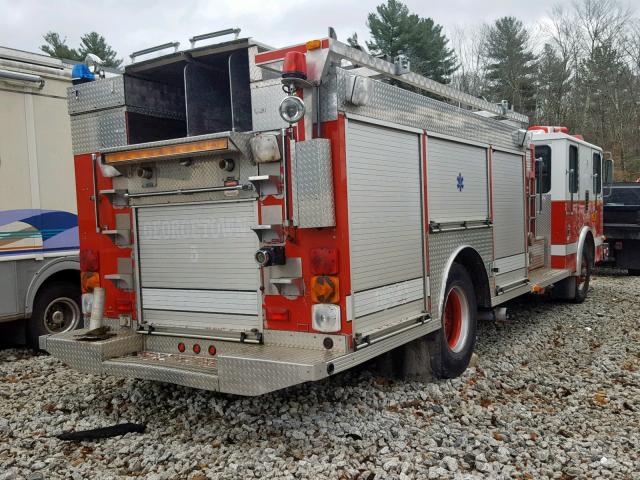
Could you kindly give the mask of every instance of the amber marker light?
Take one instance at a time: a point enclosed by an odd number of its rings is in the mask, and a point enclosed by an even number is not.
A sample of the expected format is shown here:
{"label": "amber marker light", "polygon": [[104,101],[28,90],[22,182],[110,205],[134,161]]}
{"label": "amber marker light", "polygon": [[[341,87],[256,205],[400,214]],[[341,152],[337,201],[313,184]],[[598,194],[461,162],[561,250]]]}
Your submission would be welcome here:
{"label": "amber marker light", "polygon": [[307,42],[306,43],[306,48],[309,52],[309,50],[313,50],[321,48],[321,40],[317,39],[315,39]]}
{"label": "amber marker light", "polygon": [[339,292],[339,280],[337,276],[315,276],[311,278],[311,300],[315,303],[338,303],[340,299]]}
{"label": "amber marker light", "polygon": [[107,164],[113,163],[144,160],[183,155],[190,155],[217,150],[224,150],[228,149],[228,138],[219,138],[166,146],[145,148],[104,154],[104,159]]}

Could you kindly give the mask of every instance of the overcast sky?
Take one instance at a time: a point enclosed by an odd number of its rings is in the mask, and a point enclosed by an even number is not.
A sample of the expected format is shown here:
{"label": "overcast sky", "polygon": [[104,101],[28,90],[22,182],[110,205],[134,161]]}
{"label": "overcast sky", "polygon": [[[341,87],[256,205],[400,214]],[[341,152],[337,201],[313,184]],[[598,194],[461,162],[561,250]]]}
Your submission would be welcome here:
{"label": "overcast sky", "polygon": [[[241,27],[243,36],[250,36],[261,42],[278,47],[326,36],[327,26],[333,26],[343,42],[353,31],[358,32],[360,39],[367,39],[366,17],[382,0],[191,0],[91,0],[87,1],[71,0],[0,0],[0,45],[35,52],[43,42],[42,35],[48,31],[57,31],[73,47],[77,46],[81,34],[94,30],[105,36],[121,58],[128,60],[128,55],[133,51],[171,41],[179,41],[185,49],[190,36],[231,27]],[[558,0],[538,0],[534,2],[507,0],[405,0],[411,11],[425,17],[430,16],[450,33],[456,27],[491,21],[501,16],[512,15],[520,18],[527,23],[533,23],[544,17]]]}

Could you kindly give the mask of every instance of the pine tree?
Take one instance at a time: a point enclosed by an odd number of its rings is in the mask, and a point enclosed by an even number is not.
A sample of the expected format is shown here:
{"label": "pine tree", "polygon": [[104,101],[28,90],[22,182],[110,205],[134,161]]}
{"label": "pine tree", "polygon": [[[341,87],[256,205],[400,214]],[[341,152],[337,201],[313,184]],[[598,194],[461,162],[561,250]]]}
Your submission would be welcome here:
{"label": "pine tree", "polygon": [[410,12],[407,6],[396,0],[387,0],[386,4],[379,5],[376,10],[368,15],[367,25],[370,31],[372,40],[367,42],[368,49],[375,54],[382,54],[393,58],[401,52],[408,56],[411,62],[411,70],[441,82],[449,82],[451,74],[457,69],[455,53],[448,46],[448,40],[442,32],[442,26],[438,25],[430,18],[422,18]]}
{"label": "pine tree", "polygon": [[515,110],[532,115],[535,111],[535,88],[536,58],[532,52],[529,43],[529,34],[522,22],[514,17],[501,17],[488,30],[486,41],[486,50],[489,63],[487,70],[487,76],[489,83],[488,97],[497,102],[506,99]]}
{"label": "pine tree", "polygon": [[40,50],[52,57],[77,61],[81,60],[81,57],[77,50],[69,47],[66,43],[66,38],[62,39],[58,33],[51,31],[49,31],[42,37],[46,43],[40,46]]}
{"label": "pine tree", "polygon": [[458,68],[456,57],[453,50],[448,47],[449,40],[442,32],[442,26],[437,24],[430,18],[421,18],[416,28],[417,41],[407,49],[410,57],[415,63],[413,66],[414,71],[442,83],[449,83],[452,75]]}
{"label": "pine tree", "polygon": [[79,51],[80,56],[84,59],[88,53],[91,53],[98,56],[102,60],[105,67],[109,67],[118,68],[123,63],[123,59],[117,59],[117,53],[113,50],[111,46],[107,44],[105,38],[101,35],[94,31],[82,36]]}

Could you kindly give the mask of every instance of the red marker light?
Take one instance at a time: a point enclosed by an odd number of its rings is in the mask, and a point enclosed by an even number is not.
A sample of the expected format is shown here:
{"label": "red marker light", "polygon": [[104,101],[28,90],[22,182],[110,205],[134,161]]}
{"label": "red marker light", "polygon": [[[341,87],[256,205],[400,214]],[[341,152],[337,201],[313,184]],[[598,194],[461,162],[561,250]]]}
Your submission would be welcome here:
{"label": "red marker light", "polygon": [[195,354],[199,354],[201,350],[201,348],[199,344],[194,344],[193,347],[193,351]]}
{"label": "red marker light", "polygon": [[208,351],[209,355],[214,356],[216,353],[216,347],[214,345],[210,345],[208,348]]}
{"label": "red marker light", "polygon": [[186,349],[185,344],[182,342],[181,341],[178,345],[178,348],[179,352],[184,353]]}

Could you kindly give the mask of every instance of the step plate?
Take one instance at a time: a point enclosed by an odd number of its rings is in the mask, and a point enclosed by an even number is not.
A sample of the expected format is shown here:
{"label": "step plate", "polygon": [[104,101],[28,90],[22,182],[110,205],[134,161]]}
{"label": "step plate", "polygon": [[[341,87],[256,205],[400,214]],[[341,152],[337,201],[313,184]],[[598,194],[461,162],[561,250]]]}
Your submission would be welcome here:
{"label": "step plate", "polygon": [[134,355],[108,360],[102,363],[103,372],[107,374],[121,377],[138,378],[181,385],[194,388],[215,391],[219,390],[217,359],[198,359],[187,356],[153,353],[155,352],[141,352]]}
{"label": "step plate", "polygon": [[555,283],[568,277],[571,275],[571,271],[564,269],[541,268],[529,272],[529,282],[533,285],[537,285],[541,287],[545,287],[551,284]]}

